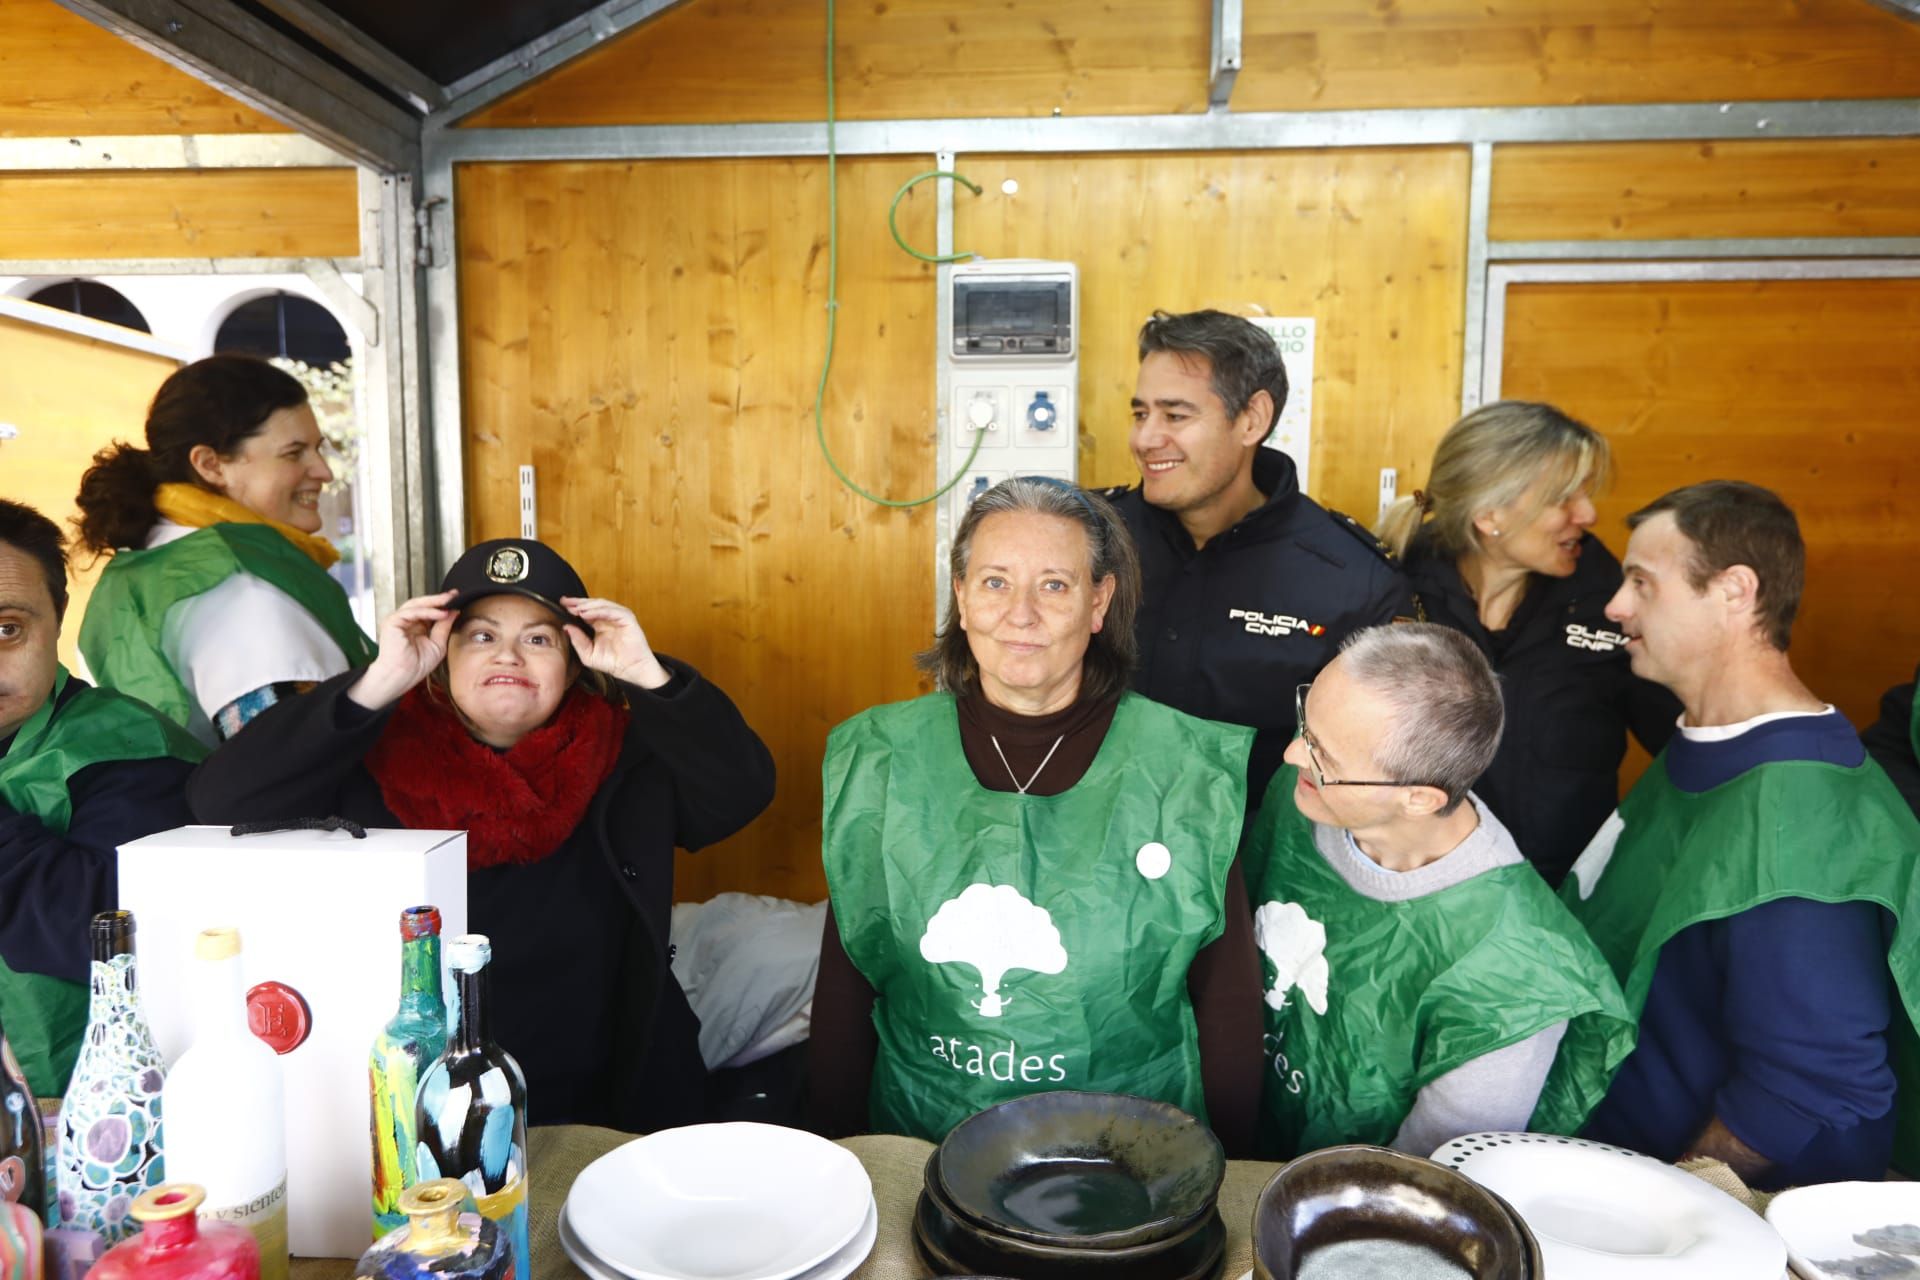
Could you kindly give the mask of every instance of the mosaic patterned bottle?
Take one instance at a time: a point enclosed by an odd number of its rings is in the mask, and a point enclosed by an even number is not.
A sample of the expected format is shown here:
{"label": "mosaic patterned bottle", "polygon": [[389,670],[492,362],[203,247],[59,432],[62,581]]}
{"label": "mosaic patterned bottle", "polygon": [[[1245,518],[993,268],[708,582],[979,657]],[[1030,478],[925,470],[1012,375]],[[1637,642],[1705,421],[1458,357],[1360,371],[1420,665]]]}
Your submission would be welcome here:
{"label": "mosaic patterned bottle", "polygon": [[401,995],[398,1010],[374,1042],[369,1059],[373,1157],[372,1183],[373,1239],[378,1240],[409,1222],[401,1206],[402,1192],[416,1182],[416,1101],[419,1081],[430,1066],[445,1053],[448,1036],[440,964],[441,915],[433,906],[416,906],[403,911],[399,922],[402,941]]}
{"label": "mosaic patterned bottle", "polygon": [[362,1256],[354,1274],[360,1280],[515,1280],[514,1258],[498,1225],[476,1213],[462,1212],[467,1202],[466,1186],[452,1179],[438,1179],[414,1184],[398,1197],[405,1225],[385,1237]]}
{"label": "mosaic patterned bottle", "polygon": [[259,1250],[252,1233],[243,1227],[211,1219],[201,1222],[196,1215],[205,1198],[204,1190],[192,1184],[176,1183],[153,1188],[140,1195],[130,1207],[129,1216],[143,1228],[135,1236],[111,1249],[94,1267],[88,1280],[260,1280]]}
{"label": "mosaic patterned bottle", "polygon": [[115,911],[97,914],[92,921],[91,1005],[84,1041],[61,1111],[57,1167],[58,1220],[61,1229],[96,1233],[112,1244],[124,1238],[136,1227],[129,1215],[135,1197],[164,1181],[160,1107],[165,1068],[139,1002],[135,975],[134,922],[131,912]]}
{"label": "mosaic patterned bottle", "polygon": [[484,935],[463,935],[449,940],[447,951],[457,1002],[447,1051],[423,1077],[417,1104],[417,1174],[421,1181],[444,1177],[460,1180],[475,1199],[481,1215],[497,1223],[511,1246],[514,1265],[522,1276],[532,1276],[527,1205],[526,1128],[527,1094],[524,1076],[516,1061],[491,1040],[488,1014],[490,943]]}

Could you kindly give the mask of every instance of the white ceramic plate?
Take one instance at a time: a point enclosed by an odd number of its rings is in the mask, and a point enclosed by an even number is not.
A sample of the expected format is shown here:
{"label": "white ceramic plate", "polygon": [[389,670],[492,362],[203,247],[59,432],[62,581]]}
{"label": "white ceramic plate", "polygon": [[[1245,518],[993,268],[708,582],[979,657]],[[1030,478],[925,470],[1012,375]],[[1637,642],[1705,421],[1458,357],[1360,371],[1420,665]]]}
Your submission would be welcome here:
{"label": "white ceramic plate", "polygon": [[[870,1201],[866,1218],[852,1240],[823,1262],[793,1278],[793,1280],[844,1280],[866,1260],[877,1238],[878,1224],[877,1205]],[[570,1221],[569,1205],[563,1205],[558,1221],[559,1236],[563,1249],[571,1260],[592,1280],[630,1280],[627,1276],[599,1261],[581,1242]]]}
{"label": "white ceramic plate", "polygon": [[1869,1277],[1891,1280],[1920,1280],[1920,1182],[1846,1182],[1811,1186],[1784,1192],[1772,1201],[1765,1216],[1785,1240],[1793,1269],[1806,1280],[1864,1280]]}
{"label": "white ceramic plate", "polygon": [[804,1131],[764,1124],[726,1123],[664,1130],[628,1143],[593,1162],[576,1178],[567,1201],[572,1231],[594,1258],[632,1280],[788,1280],[826,1261],[856,1237],[873,1201],[867,1171],[850,1151]]}
{"label": "white ceramic plate", "polygon": [[1455,1168],[1509,1201],[1538,1239],[1549,1276],[1561,1280],[1773,1280],[1786,1270],[1786,1246],[1776,1231],[1739,1201],[1690,1175],[1655,1159],[1602,1144],[1547,1135],[1505,1133],[1468,1135],[1435,1151],[1435,1161]]}

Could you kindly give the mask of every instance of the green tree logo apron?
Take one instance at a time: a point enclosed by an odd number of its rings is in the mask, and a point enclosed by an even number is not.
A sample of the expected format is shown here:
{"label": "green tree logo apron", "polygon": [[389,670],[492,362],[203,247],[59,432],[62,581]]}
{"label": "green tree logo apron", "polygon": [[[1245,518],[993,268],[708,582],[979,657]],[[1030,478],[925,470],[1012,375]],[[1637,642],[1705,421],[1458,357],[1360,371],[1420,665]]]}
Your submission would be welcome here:
{"label": "green tree logo apron", "polygon": [[1899,1085],[1895,1163],[1907,1171],[1920,1169],[1920,1050],[1912,1030],[1920,996],[1920,823],[1871,757],[1855,769],[1819,762],[1778,762],[1758,766],[1707,792],[1684,793],[1667,776],[1664,753],[1656,759],[1576,863],[1560,892],[1617,974],[1636,1021],[1644,1008],[1662,946],[1693,924],[1730,917],[1770,901],[1792,897],[1822,902],[1871,901],[1890,912],[1897,922],[1887,958],[1907,1018],[1889,1031]]}
{"label": "green tree logo apron", "polygon": [[1315,846],[1314,825],[1292,801],[1297,769],[1286,765],[1271,783],[1244,860],[1256,911],[1256,935],[1267,966],[1267,1052],[1261,1140],[1264,1154],[1281,1159],[1342,1142],[1387,1143],[1398,1133],[1420,1089],[1458,1066],[1566,1020],[1569,1026],[1531,1120],[1536,1131],[1571,1133],[1585,1120],[1633,1043],[1633,1027],[1621,995],[1598,952],[1531,866],[1500,867],[1420,899],[1380,902],[1353,891]]}
{"label": "green tree logo apron", "polygon": [[80,633],[78,646],[95,681],[145,701],[177,724],[189,723],[193,698],[163,655],[162,633],[171,606],[213,589],[236,573],[250,573],[284,592],[309,613],[342,650],[350,667],[370,664],[377,650],[355,621],[345,592],[319,565],[268,525],[219,523],[152,549],[121,549],[114,554],[93,590]]}
{"label": "green tree logo apron", "polygon": [[870,1105],[873,1128],[938,1140],[962,1118],[1007,1099],[1050,1089],[1108,1090],[1158,1098],[1205,1118],[1195,1023],[1186,985],[1192,958],[1223,931],[1225,886],[1242,823],[1249,730],[1195,719],[1131,694],[1123,696],[1098,754],[1081,782],[1057,797],[991,792],[980,787],[964,757],[953,698],[940,694],[864,712],[833,730],[824,765],[823,859],[845,952],[877,992],[874,1019],[879,1041]]}
{"label": "green tree logo apron", "polygon": [[[68,779],[95,763],[168,757],[198,762],[207,752],[187,733],[138,702],[108,690],[84,689],[63,705],[59,703],[71,676],[59,667],[51,697],[19,728],[0,763],[0,798],[16,812],[33,816],[54,833],[65,834],[72,816]],[[15,972],[0,959],[0,1020],[34,1092],[41,1097],[62,1096],[77,1055],[90,1001],[90,985],[38,974]]]}

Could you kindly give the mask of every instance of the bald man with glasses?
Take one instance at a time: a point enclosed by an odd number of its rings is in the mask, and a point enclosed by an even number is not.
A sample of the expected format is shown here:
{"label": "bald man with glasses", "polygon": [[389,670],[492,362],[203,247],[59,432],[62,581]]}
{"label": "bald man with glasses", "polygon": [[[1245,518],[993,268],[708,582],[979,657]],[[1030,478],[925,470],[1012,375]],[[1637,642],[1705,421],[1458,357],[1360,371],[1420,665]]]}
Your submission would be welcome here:
{"label": "bald man with glasses", "polygon": [[1597,948],[1521,855],[1507,831],[1470,790],[1498,748],[1504,713],[1496,679],[1480,651],[1456,630],[1407,623],[1358,631],[1316,680],[1295,689],[1296,734],[1269,789],[1244,857],[1267,982],[1267,1061],[1259,1148],[1278,1160],[1337,1143],[1372,1142],[1423,1156],[1459,1135],[1488,1130],[1575,1131],[1603,1095],[1613,1070],[1632,1047],[1632,1026],[1623,998]]}

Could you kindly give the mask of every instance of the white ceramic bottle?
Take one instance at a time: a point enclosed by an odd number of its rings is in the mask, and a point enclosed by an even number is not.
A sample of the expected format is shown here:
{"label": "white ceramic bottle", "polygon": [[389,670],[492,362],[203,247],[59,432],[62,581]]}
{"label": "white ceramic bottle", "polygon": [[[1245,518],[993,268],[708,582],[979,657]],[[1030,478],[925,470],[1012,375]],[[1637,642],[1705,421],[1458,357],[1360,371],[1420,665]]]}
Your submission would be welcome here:
{"label": "white ceramic bottle", "polygon": [[261,1280],[288,1280],[289,1261],[286,1186],[287,1171],[282,1070],[276,1053],[249,1031],[239,930],[233,928],[214,928],[197,935],[191,976],[194,1017],[194,1042],[168,1073],[162,1095],[168,1176],[204,1187],[207,1197],[198,1215],[247,1227],[261,1247]]}

